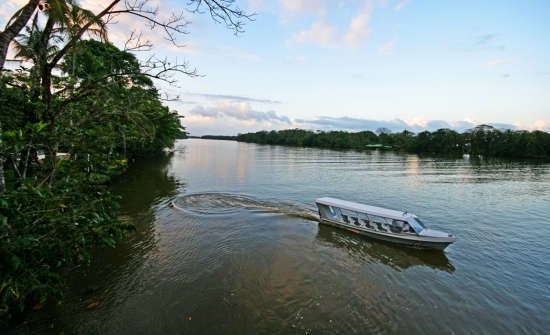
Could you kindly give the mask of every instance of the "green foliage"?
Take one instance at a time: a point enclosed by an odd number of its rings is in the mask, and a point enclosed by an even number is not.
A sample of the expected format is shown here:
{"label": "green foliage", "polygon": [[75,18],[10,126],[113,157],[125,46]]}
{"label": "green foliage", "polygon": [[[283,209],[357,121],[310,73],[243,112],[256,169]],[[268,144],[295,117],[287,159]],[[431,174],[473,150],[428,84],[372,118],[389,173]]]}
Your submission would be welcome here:
{"label": "green foliage", "polygon": [[[148,155],[158,152],[163,148],[171,146],[173,142],[185,130],[181,127],[179,115],[161,104],[158,91],[153,87],[150,79],[142,74],[135,56],[130,53],[119,50],[111,44],[85,39],[77,44],[74,58],[67,58],[62,64],[61,68],[70,75],[72,88],[76,91],[77,97],[64,107],[69,111],[61,116],[59,121],[65,123],[71,139],[68,143],[61,143],[64,148],[80,143],[77,147],[83,150],[82,154],[92,151],[118,152],[125,157]],[[76,123],[79,127],[70,126]]]}
{"label": "green foliage", "polygon": [[0,320],[6,320],[36,304],[60,299],[64,289],[63,273],[69,267],[90,262],[90,249],[100,246],[113,246],[132,226],[117,219],[118,198],[107,190],[106,186],[112,178],[124,172],[132,158],[159,153],[163,148],[172,146],[175,139],[185,133],[177,113],[163,106],[158,92],[149,78],[141,73],[139,63],[133,55],[109,44],[96,41],[79,41],[64,59],[52,80],[56,92],[48,98],[35,75],[40,66],[36,38],[20,39],[20,49],[28,53],[28,60],[35,65],[29,69],[22,68],[3,77],[0,88],[1,113],[0,154],[5,160],[7,190],[0,202]]}
{"label": "green foliage", "polygon": [[550,158],[550,134],[542,131],[525,131],[499,130],[490,126],[482,125],[461,134],[449,129],[440,129],[434,132],[424,131],[416,135],[408,130],[398,133],[392,133],[384,129],[380,130],[378,135],[369,131],[351,133],[342,131],[318,132],[297,129],[240,134],[236,137],[236,141],[269,144],[330,148],[335,149],[350,149],[363,150],[367,144],[380,144],[391,146],[395,149],[409,152],[456,156],[466,154],[473,156],[527,159],[528,158]]}
{"label": "green foliage", "polygon": [[122,237],[132,226],[121,222],[117,219],[118,197],[103,189],[99,189],[77,180],[70,180],[65,183],[59,183],[55,189],[39,188],[29,185],[24,185],[8,193],[0,202],[0,318],[6,319],[12,315],[24,310],[26,306],[53,300],[59,301],[63,294],[64,282],[61,275],[63,269],[69,266],[90,261],[90,248],[97,246],[114,246],[116,240]]}
{"label": "green foliage", "polygon": [[236,136],[232,136],[216,135],[205,135],[200,137],[203,139],[210,139],[227,140],[236,140]]}

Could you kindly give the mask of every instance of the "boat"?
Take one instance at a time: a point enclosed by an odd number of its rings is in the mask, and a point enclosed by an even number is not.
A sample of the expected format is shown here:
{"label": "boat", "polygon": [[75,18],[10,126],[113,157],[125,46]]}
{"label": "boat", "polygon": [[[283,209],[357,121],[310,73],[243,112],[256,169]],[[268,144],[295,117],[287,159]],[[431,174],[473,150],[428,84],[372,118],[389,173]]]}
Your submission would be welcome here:
{"label": "boat", "polygon": [[414,248],[443,250],[448,246],[456,241],[456,237],[451,234],[432,229],[428,229],[425,225],[415,214],[357,203],[329,197],[324,197],[315,200],[317,206],[321,223],[336,227],[346,229],[373,238]]}
{"label": "boat", "polygon": [[389,145],[377,144],[368,144],[364,146],[368,149],[374,150],[378,149],[383,150],[391,150],[393,147]]}

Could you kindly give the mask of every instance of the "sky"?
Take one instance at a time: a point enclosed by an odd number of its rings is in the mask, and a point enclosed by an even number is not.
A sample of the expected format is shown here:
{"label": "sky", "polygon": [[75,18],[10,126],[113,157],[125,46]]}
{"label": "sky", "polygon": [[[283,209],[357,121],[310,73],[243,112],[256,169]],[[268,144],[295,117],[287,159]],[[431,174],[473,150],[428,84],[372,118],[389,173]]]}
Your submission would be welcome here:
{"label": "sky", "polygon": [[[152,32],[136,18],[120,17],[110,29],[112,41],[120,46],[131,29],[144,30],[144,37],[155,43],[152,52],[136,53],[143,60],[152,53],[159,57],[188,62],[201,76],[194,78],[176,74],[176,84],[156,83],[162,91],[180,100],[166,103],[184,116],[183,123],[191,135],[233,135],[252,131],[295,128],[318,130],[375,130],[383,126],[393,131],[450,128],[462,131],[484,122],[501,128],[550,130],[550,1],[432,1],[410,0],[236,0],[239,7],[254,15],[254,20],[245,24],[243,33],[236,35],[224,26],[213,21],[208,14],[185,14],[189,21],[188,33],[178,40],[184,47],[177,47],[164,40],[160,32]],[[187,1],[151,1],[165,13],[181,10]],[[7,0],[0,8],[1,23],[23,0]],[[97,11],[106,0],[79,1],[83,7]]]}

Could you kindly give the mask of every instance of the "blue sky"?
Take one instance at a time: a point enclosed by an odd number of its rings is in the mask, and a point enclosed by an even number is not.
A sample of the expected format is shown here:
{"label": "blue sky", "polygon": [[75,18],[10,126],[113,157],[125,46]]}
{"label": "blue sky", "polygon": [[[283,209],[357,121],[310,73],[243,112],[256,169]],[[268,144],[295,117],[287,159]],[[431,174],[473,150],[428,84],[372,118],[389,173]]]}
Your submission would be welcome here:
{"label": "blue sky", "polygon": [[[480,123],[491,123],[501,127],[550,130],[550,1],[432,1],[410,0],[377,1],[281,0],[238,0],[239,7],[257,13],[254,21],[247,24],[244,33],[236,36],[222,25],[214,23],[207,15],[190,15],[189,33],[180,40],[188,45],[183,48],[173,48],[154,33],[148,36],[156,43],[155,54],[173,59],[186,60],[204,76],[197,78],[178,77],[177,87],[159,84],[168,94],[181,96],[182,102],[173,102],[169,105],[185,116],[184,124],[192,135],[217,134],[229,135],[249,131],[291,128],[365,130],[385,126],[397,132],[405,128],[415,131],[448,127],[463,130]],[[177,9],[181,2],[159,1],[161,9]],[[114,41],[121,40],[125,29],[113,27]],[[121,18],[120,27],[128,22]],[[85,5],[99,2],[89,0]]]}

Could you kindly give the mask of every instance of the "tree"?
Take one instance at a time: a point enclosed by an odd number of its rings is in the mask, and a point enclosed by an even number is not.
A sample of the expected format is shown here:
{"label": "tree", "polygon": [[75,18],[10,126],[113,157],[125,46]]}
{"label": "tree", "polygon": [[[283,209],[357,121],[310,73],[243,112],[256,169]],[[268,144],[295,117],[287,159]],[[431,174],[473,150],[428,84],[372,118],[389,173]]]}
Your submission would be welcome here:
{"label": "tree", "polygon": [[[96,15],[79,7],[71,0],[48,0],[41,4],[39,0],[31,0],[13,15],[5,29],[0,34],[0,70],[4,70],[5,59],[9,45],[28,22],[38,7],[48,13],[48,19],[41,35],[40,46],[44,47],[49,39],[55,27],[65,35],[65,44],[59,43],[59,49],[49,60],[42,56],[35,65],[40,73],[40,90],[43,95],[39,98],[45,107],[45,113],[50,116],[52,122],[59,114],[52,112],[52,71],[66,54],[73,50],[75,45],[86,32],[98,32],[94,26],[99,27],[100,35],[106,36],[104,32],[105,24],[118,15],[132,15],[148,22],[152,29],[157,28],[163,31],[169,40],[177,45],[177,36],[186,33],[185,28],[187,24],[182,13],[178,15],[173,13],[168,19],[164,20],[158,16],[158,11],[147,6],[148,0],[124,1],[114,0]],[[204,7],[210,14],[214,21],[223,23],[237,34],[243,31],[244,20],[252,20],[252,16],[246,13],[236,6],[234,0],[188,0],[187,5],[189,10],[195,13],[200,13]],[[197,73],[193,70],[189,70],[186,63],[170,66],[167,61],[157,60],[150,60],[145,66],[156,79],[167,80],[166,74],[175,71],[193,75]],[[4,163],[4,157],[0,156],[0,196],[5,192]],[[139,42],[139,34],[130,36],[130,40],[137,36],[137,44],[134,48],[138,49],[145,45]],[[47,153],[52,157],[56,156],[56,150]],[[122,8],[117,7],[122,2]],[[0,137],[2,127],[0,123]],[[53,174],[49,182],[53,181]],[[49,126],[51,131],[51,122]]]}
{"label": "tree", "polygon": [[9,45],[11,42],[19,33],[25,26],[31,17],[38,6],[40,1],[38,0],[30,0],[27,4],[16,12],[8,21],[8,23],[4,30],[0,34],[0,70],[3,70]]}
{"label": "tree", "polygon": [[[128,50],[120,50],[108,42],[107,25],[116,15],[133,15],[162,30],[170,41],[177,43],[178,34],[184,34],[187,23],[182,15],[173,15],[165,20],[154,9],[147,8],[147,1],[112,1],[103,10],[96,14],[79,7],[71,0],[49,0],[40,12],[35,11],[39,3],[31,1],[16,13],[0,37],[0,42],[15,42],[17,57],[26,61],[17,69],[5,71],[3,58],[0,86],[0,127],[0,192],[3,196],[0,201],[0,318],[24,310],[27,305],[46,301],[53,295],[62,294],[63,281],[59,273],[67,265],[89,261],[89,250],[96,246],[111,246],[131,227],[116,218],[117,198],[104,187],[110,178],[123,172],[130,157],[157,153],[184,132],[178,114],[163,105],[152,80],[174,81],[170,74],[177,72],[193,76],[197,73],[185,63],[172,64],[166,60],[151,58],[141,63]],[[243,21],[252,18],[236,7],[233,0],[190,0],[187,4],[189,10],[198,13],[205,9],[215,21],[224,23],[236,33],[242,32]],[[129,49],[144,47],[137,33],[130,36],[136,42]],[[31,20],[24,34],[16,38],[12,31],[19,32]],[[67,152],[66,159],[57,159],[58,151]],[[94,40],[82,40],[85,34],[95,36]],[[38,152],[43,152],[46,157],[39,161]],[[3,180],[9,182],[7,192]],[[4,171],[4,159],[9,167]]]}

